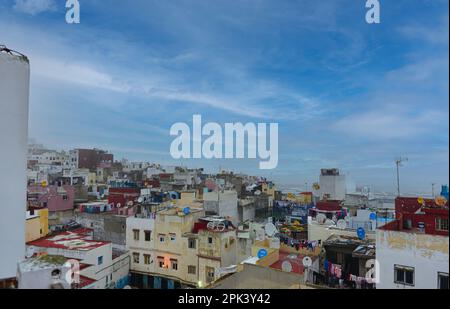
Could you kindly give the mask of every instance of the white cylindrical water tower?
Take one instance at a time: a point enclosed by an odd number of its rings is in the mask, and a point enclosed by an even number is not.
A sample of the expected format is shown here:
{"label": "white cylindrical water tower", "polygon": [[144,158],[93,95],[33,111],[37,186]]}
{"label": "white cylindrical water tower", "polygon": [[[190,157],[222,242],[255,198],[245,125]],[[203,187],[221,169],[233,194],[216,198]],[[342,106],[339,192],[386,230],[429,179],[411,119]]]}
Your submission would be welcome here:
{"label": "white cylindrical water tower", "polygon": [[16,278],[18,262],[25,258],[25,216],[26,210],[27,168],[26,162],[27,158],[28,122],[30,69],[28,58],[5,47],[0,44],[0,212],[0,280]]}

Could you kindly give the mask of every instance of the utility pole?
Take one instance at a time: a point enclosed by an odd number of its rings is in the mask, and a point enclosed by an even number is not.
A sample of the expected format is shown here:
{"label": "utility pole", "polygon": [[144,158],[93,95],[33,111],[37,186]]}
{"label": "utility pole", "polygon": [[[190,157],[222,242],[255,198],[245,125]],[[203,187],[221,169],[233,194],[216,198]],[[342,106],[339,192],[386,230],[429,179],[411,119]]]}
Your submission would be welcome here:
{"label": "utility pole", "polygon": [[399,157],[401,158],[396,159],[395,164],[396,162],[397,179],[397,193],[399,197],[400,195],[400,182],[399,167],[403,165],[401,164],[408,161],[408,158],[403,158]]}

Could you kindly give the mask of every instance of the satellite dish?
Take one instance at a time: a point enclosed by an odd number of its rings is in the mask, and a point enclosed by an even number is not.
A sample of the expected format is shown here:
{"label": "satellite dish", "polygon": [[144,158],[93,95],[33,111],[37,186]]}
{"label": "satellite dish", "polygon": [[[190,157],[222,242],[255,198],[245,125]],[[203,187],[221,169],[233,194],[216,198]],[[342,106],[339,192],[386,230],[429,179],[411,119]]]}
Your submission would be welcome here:
{"label": "satellite dish", "polygon": [[265,249],[260,249],[258,252],[258,258],[261,259],[267,256],[268,254],[267,250]]}
{"label": "satellite dish", "polygon": [[364,229],[360,227],[359,229],[358,227],[357,233],[358,237],[360,240],[364,240],[366,235],[366,233]]}
{"label": "satellite dish", "polygon": [[337,224],[337,228],[342,230],[346,229],[347,225],[347,222],[345,220],[341,219],[342,220],[338,220]]}
{"label": "satellite dish", "polygon": [[325,224],[326,220],[327,220],[326,216],[323,214],[318,214],[316,218],[316,219],[318,223],[319,224],[321,225]]}
{"label": "satellite dish", "polygon": [[122,204],[121,206],[121,203],[117,203],[116,207],[119,208],[121,208]]}
{"label": "satellite dish", "polygon": [[437,196],[435,199],[436,206],[437,205],[441,207],[445,206],[447,202],[447,199],[445,197],[441,196]]}
{"label": "satellite dish", "polygon": [[418,200],[417,200],[420,205],[424,205],[425,201],[423,197],[419,197]]}
{"label": "satellite dish", "polygon": [[288,273],[292,272],[293,266],[292,268],[292,264],[288,261],[287,260],[282,263],[281,267],[284,272],[288,272]]}
{"label": "satellite dish", "polygon": [[35,253],[35,248],[32,246],[31,246],[27,248],[26,252],[26,256],[27,258],[31,258]]}
{"label": "satellite dish", "polygon": [[277,232],[277,230],[274,224],[270,223],[267,223],[265,226],[265,231],[266,233],[269,237],[273,237]]}
{"label": "satellite dish", "polygon": [[335,225],[336,224],[335,221],[328,219],[326,219],[325,224],[326,225]]}
{"label": "satellite dish", "polygon": [[258,196],[261,195],[262,192],[260,190],[256,190],[254,194]]}
{"label": "satellite dish", "polygon": [[309,257],[307,256],[303,258],[303,265],[306,267],[311,267],[312,265],[312,259]]}
{"label": "satellite dish", "polygon": [[210,221],[209,223],[208,221],[207,228],[210,230],[216,230],[220,232],[224,231],[226,226],[225,225],[223,222],[216,222]]}
{"label": "satellite dish", "polygon": [[183,213],[186,215],[190,214],[190,207],[186,207],[183,209]]}
{"label": "satellite dish", "polygon": [[375,213],[371,213],[369,217],[370,220],[375,221],[377,218],[377,214]]}
{"label": "satellite dish", "polygon": [[138,199],[138,203],[143,203],[144,202],[144,198],[143,197],[139,197]]}
{"label": "satellite dish", "polygon": [[132,289],[131,286],[128,285],[123,288],[124,289]]}

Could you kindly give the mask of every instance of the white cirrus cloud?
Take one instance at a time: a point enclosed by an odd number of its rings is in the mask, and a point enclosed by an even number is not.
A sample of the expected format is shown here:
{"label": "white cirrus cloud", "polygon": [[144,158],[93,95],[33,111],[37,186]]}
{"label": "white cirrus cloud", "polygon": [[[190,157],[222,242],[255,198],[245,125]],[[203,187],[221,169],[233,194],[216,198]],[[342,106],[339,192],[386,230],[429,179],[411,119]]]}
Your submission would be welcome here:
{"label": "white cirrus cloud", "polygon": [[56,9],[56,5],[54,0],[15,0],[13,6],[14,10],[24,13],[32,15],[36,15],[47,11],[55,11]]}

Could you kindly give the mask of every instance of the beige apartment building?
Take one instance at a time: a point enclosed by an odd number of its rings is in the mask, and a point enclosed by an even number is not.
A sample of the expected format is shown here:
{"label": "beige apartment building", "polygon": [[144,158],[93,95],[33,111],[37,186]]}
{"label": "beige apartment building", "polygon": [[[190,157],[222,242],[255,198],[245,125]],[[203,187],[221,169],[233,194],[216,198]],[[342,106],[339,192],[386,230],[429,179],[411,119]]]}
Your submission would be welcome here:
{"label": "beige apartment building", "polygon": [[127,249],[130,250],[131,260],[132,285],[143,288],[168,289],[183,287],[195,287],[198,283],[198,273],[199,267],[197,253],[198,242],[196,234],[192,233],[195,223],[205,214],[202,208],[174,208],[163,209],[155,213],[150,213],[144,218],[134,217],[127,218]]}

